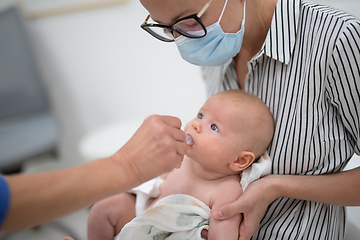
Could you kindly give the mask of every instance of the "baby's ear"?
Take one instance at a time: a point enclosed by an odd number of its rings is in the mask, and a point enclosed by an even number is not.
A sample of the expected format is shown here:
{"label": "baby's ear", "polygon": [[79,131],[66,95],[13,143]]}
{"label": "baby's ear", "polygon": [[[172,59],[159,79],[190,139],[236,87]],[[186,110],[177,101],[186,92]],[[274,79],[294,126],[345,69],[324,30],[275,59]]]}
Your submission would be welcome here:
{"label": "baby's ear", "polygon": [[239,157],[229,164],[229,166],[232,171],[236,171],[236,172],[244,170],[249,166],[252,164],[255,159],[255,156],[253,152],[248,151],[244,151],[240,153]]}

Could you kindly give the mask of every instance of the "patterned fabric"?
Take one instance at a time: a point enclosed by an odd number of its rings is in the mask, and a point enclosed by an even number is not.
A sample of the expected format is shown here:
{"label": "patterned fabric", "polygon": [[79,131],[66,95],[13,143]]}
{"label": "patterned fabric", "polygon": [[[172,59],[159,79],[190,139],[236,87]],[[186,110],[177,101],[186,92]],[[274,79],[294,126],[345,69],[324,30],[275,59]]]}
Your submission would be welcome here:
{"label": "patterned fabric", "polygon": [[114,239],[115,240],[164,240],[180,240],[184,239],[193,240],[202,240],[201,233],[202,229],[208,229],[210,213],[210,208],[205,204],[199,200],[191,196],[182,194],[174,194],[161,199],[153,207],[148,209],[128,223]]}
{"label": "patterned fabric", "polygon": [[[272,144],[267,148],[272,161],[272,174],[285,174],[314,175],[332,173],[341,171],[354,153],[360,154],[360,92],[360,21],[354,17],[333,8],[299,0],[278,0],[271,26],[261,51],[248,63],[249,72],[246,77],[245,90],[258,96],[266,103],[274,117],[276,126]],[[345,211],[343,207],[292,199],[280,198],[273,202],[268,208],[261,222],[259,230],[251,239],[343,239],[345,227]],[[207,87],[208,96],[224,90],[239,88],[237,81],[234,63],[230,61],[221,67],[203,67],[203,73]]]}

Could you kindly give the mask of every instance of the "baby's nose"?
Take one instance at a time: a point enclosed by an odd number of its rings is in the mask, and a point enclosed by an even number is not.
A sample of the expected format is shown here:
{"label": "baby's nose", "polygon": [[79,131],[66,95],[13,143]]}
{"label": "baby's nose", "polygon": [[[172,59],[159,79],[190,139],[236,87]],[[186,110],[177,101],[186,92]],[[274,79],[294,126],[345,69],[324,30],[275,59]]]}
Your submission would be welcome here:
{"label": "baby's nose", "polygon": [[192,125],[192,126],[195,130],[197,133],[201,132],[201,127],[199,123],[198,122],[194,122]]}

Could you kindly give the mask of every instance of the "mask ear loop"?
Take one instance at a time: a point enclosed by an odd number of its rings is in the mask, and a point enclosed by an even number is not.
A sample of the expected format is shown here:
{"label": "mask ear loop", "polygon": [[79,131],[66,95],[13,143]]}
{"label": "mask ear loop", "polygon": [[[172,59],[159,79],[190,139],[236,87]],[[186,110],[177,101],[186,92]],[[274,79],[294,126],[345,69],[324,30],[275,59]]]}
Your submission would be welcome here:
{"label": "mask ear loop", "polygon": [[219,24],[221,20],[225,9],[227,4],[228,0],[226,0],[223,8],[221,14],[219,18],[218,22]]}
{"label": "mask ear loop", "polygon": [[244,28],[245,20],[246,6],[246,1],[244,1],[244,9],[242,23],[242,27],[240,28]]}

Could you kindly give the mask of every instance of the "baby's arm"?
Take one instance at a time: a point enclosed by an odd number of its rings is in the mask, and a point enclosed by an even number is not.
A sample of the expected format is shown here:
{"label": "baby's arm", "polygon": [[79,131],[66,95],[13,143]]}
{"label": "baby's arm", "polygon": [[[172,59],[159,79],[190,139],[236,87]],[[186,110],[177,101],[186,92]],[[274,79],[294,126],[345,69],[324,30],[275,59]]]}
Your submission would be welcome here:
{"label": "baby's arm", "polygon": [[[210,218],[208,234],[208,240],[224,240],[222,239],[231,240],[237,240],[239,235],[239,226],[242,219],[242,215],[237,214],[230,218],[229,219],[220,221],[215,219],[211,213]],[[219,209],[219,207],[232,202],[239,198],[242,193],[242,189],[239,182],[235,181],[231,181],[227,184],[222,184],[215,196],[213,200],[212,209]]]}

